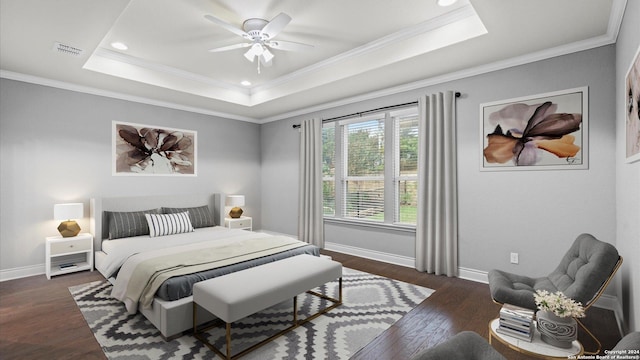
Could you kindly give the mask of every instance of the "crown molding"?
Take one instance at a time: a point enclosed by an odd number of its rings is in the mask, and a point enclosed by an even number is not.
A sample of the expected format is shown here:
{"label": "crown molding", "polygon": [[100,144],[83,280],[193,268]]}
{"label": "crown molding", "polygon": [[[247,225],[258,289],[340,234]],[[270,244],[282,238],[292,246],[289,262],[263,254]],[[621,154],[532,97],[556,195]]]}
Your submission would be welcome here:
{"label": "crown molding", "polygon": [[105,97],[145,104],[207,115],[219,117],[232,120],[236,120],[254,123],[262,123],[259,119],[228,113],[213,111],[196,107],[192,107],[170,102],[161,101],[148,98],[130,95],[118,92],[110,91],[76,84],[14,72],[0,69],[0,78],[2,78],[40,85],[66,90]]}
{"label": "crown molding", "polygon": [[425,79],[402,85],[367,93],[341,100],[322,104],[277,115],[262,119],[261,123],[266,123],[285,119],[334,108],[359,102],[379,98],[404,92],[411,91],[427,87],[492,72],[560,56],[591,49],[615,43],[616,38],[612,34],[608,34],[593,38],[524,55],[483,65]]}
{"label": "crown molding", "polygon": [[624,13],[626,8],[627,0],[614,0],[612,4],[612,8],[610,14],[607,31],[607,35],[613,38],[615,43],[617,40],[618,34],[623,21]]}

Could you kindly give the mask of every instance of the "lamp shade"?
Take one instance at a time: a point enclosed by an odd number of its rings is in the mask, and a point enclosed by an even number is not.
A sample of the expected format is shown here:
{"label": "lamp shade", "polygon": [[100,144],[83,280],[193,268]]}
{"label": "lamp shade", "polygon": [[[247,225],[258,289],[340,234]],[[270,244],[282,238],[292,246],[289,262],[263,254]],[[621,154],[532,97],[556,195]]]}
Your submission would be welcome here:
{"label": "lamp shade", "polygon": [[245,199],[244,195],[230,195],[226,197],[226,206],[234,206],[232,207],[240,206],[244,206],[245,204]]}
{"label": "lamp shade", "polygon": [[54,204],[54,220],[64,220],[79,219],[83,218],[83,203],[69,203],[65,204]]}
{"label": "lamp shade", "polygon": [[81,229],[75,220],[83,218],[83,203],[69,203],[67,204],[54,204],[54,219],[62,221],[58,227],[58,230],[63,237],[72,237],[78,235]]}

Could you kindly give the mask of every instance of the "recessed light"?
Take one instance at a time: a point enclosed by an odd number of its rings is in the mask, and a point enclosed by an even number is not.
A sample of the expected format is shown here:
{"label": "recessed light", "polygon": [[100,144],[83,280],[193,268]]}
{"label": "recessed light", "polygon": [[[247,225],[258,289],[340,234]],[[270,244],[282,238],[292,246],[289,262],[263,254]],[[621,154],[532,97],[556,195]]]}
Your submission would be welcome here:
{"label": "recessed light", "polygon": [[242,80],[244,81],[241,81],[241,85],[246,86],[250,86],[251,84],[251,82],[246,80]]}
{"label": "recessed light", "polygon": [[456,0],[437,0],[437,4],[440,6],[444,7],[452,5],[456,2],[458,1]]}
{"label": "recessed light", "polygon": [[110,44],[113,48],[120,50],[127,50],[128,48],[129,47],[125,44],[121,42],[114,42]]}

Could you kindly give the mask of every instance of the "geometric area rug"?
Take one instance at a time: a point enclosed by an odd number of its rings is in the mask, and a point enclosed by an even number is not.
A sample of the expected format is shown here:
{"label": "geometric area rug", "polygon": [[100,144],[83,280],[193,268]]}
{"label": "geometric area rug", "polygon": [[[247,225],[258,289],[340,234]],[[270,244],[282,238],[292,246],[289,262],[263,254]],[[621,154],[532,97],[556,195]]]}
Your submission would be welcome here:
{"label": "geometric area rug", "polygon": [[[348,359],[417,305],[432,294],[434,290],[343,267],[343,304],[281,336],[246,355],[241,359]],[[214,359],[218,357],[191,334],[187,333],[171,341],[164,341],[155,327],[140,313],[128,315],[123,304],[110,296],[112,285],[107,281],[97,281],[91,283],[70,287],[70,292],[108,359]],[[232,324],[232,351],[236,353],[290,325],[292,321],[292,301],[286,301]],[[298,296],[299,320],[329,304],[324,300],[304,293]],[[222,326],[207,331],[209,341],[224,353],[224,330]],[[338,298],[337,281],[313,290]]]}

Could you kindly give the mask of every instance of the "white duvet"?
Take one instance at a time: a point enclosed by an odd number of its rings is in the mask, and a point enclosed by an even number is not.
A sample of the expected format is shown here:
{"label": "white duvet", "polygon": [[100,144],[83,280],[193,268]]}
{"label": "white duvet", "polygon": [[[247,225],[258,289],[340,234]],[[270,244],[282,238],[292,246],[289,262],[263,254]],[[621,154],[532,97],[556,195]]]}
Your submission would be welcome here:
{"label": "white duvet", "polygon": [[272,236],[264,233],[250,232],[244,230],[230,229],[219,226],[214,227],[200,228],[193,232],[152,238],[148,235],[126,238],[110,240],[104,240],[102,243],[102,250],[105,254],[102,259],[100,271],[107,278],[112,277],[121,267],[129,257],[135,254],[153,250],[167,249],[172,247],[207,242],[213,242],[221,244],[233,242],[235,237],[253,237],[257,238],[261,237]]}
{"label": "white duvet", "polygon": [[111,295],[124,303],[129,313],[133,314],[137,312],[139,306],[150,307],[156,291],[165,280],[171,277],[233,264],[254,259],[303,246],[306,244],[287,236],[257,237],[246,231],[244,236],[229,237],[219,241],[207,241],[161,249],[147,251],[131,256],[124,264],[119,271],[112,290]]}

